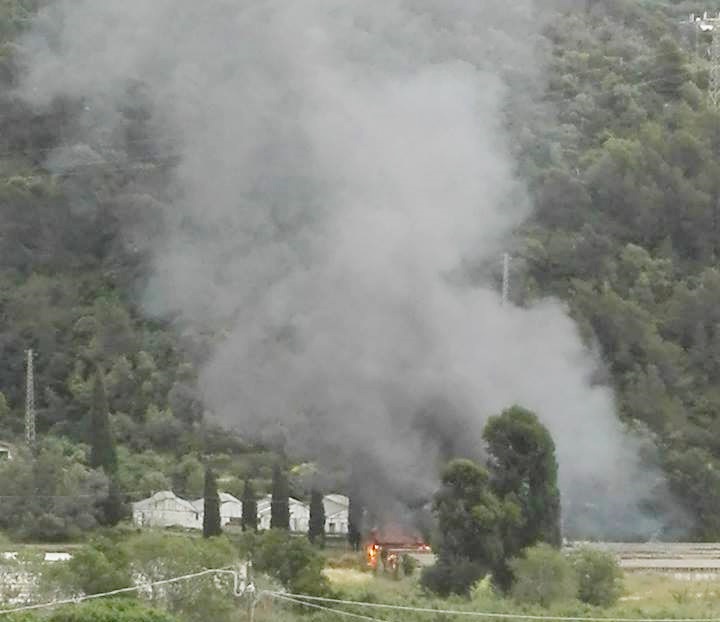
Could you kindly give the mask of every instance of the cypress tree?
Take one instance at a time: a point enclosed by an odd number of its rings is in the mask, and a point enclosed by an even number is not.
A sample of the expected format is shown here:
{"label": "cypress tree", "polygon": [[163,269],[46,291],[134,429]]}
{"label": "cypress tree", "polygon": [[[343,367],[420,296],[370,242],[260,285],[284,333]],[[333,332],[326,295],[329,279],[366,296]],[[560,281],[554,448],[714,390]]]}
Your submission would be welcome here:
{"label": "cypress tree", "polygon": [[354,551],[359,551],[362,538],[362,527],[363,509],[356,494],[351,494],[349,499],[348,518],[348,540],[351,546]]}
{"label": "cypress tree", "polygon": [[322,493],[318,489],[313,489],[311,493],[308,537],[311,543],[323,546],[325,537],[325,520],[326,520]]}
{"label": "cypress tree", "polygon": [[290,527],[289,504],[289,486],[286,474],[279,464],[276,464],[273,470],[271,505],[271,520],[270,525],[271,529],[282,529],[287,531]]}
{"label": "cypress tree", "polygon": [[109,415],[109,410],[104,382],[104,378],[100,365],[96,364],[91,404],[89,434],[90,450],[89,462],[91,467],[97,469],[102,469],[109,479],[108,495],[100,506],[103,515],[99,519],[104,525],[115,526],[128,514],[128,508],[124,502],[116,476],[118,462],[115,444],[110,426]]}
{"label": "cypress tree", "polygon": [[93,387],[90,417],[89,439],[90,447],[90,466],[97,469],[102,468],[107,476],[111,476],[117,471],[117,454],[110,426],[108,407],[103,375],[100,366],[96,364],[95,377]]}
{"label": "cypress tree", "polygon": [[215,476],[211,468],[207,467],[205,472],[204,495],[203,535],[204,539],[205,538],[221,535],[222,531],[221,527],[220,502]]}
{"label": "cypress tree", "polygon": [[242,502],[242,513],[241,522],[242,530],[245,531],[249,530],[256,531],[258,526],[257,507],[257,502],[251,480],[247,478],[244,486]]}
{"label": "cypress tree", "polygon": [[102,506],[103,512],[103,524],[110,526],[115,526],[122,520],[128,516],[129,512],[128,506],[124,499],[116,478],[112,477],[109,482],[108,496],[105,500]]}

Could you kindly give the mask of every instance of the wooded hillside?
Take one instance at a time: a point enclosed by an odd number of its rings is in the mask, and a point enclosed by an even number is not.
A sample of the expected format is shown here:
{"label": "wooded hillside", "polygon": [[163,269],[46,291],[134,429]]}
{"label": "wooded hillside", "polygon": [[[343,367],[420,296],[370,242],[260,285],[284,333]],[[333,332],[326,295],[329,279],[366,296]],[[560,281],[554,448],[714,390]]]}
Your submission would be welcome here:
{"label": "wooded hillside", "polygon": [[[718,10],[718,6],[620,0],[594,0],[557,15],[547,28],[542,48],[548,64],[547,87],[540,97],[521,103],[522,114],[507,119],[516,139],[516,153],[535,206],[534,216],[517,233],[513,248],[512,301],[521,306],[550,295],[566,301],[589,346],[596,348],[606,365],[607,377],[597,379],[615,387],[620,418],[657,442],[661,463],[675,492],[698,521],[695,537],[720,539],[720,112],[709,107],[709,36],[680,23],[689,11]],[[82,101],[56,101],[51,114],[37,114],[11,93],[18,75],[13,43],[41,0],[4,0],[0,5],[0,365],[0,435],[12,439],[22,435],[24,349],[36,350],[40,433],[67,437],[74,443],[85,442],[93,391],[95,361],[103,368],[114,433],[120,445],[120,481],[127,490],[150,491],[169,483],[197,491],[203,486],[199,461],[187,457],[179,468],[171,457],[196,452],[243,452],[243,445],[209,429],[197,385],[197,371],[215,335],[182,331],[168,319],[151,319],[142,296],[151,232],[157,226],[155,202],[163,199],[164,177],[175,163],[172,147],[155,139],[148,127],[142,85],[135,85],[137,107],[125,111],[122,142],[129,157],[118,158],[109,143],[93,145],[94,154],[78,153],[74,166],[56,175],[50,155],[76,123]],[[232,474],[238,483],[247,475],[244,465]]]}

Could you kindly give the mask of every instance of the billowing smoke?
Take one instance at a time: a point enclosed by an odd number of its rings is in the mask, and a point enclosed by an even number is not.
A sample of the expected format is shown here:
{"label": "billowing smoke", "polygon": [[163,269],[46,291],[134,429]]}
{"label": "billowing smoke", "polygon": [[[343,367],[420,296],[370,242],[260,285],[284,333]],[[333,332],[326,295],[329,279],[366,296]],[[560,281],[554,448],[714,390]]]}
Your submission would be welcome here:
{"label": "billowing smoke", "polygon": [[[561,305],[548,300],[529,309],[504,306],[490,284],[469,283],[462,266],[499,260],[512,230],[529,215],[529,202],[515,174],[505,110],[521,89],[533,89],[543,80],[537,45],[546,3],[527,0],[253,0],[58,0],[42,13],[22,46],[24,98],[41,108],[60,95],[83,99],[85,113],[74,132],[73,143],[113,144],[122,161],[128,154],[127,136],[119,137],[124,111],[141,96],[149,109],[148,136],[179,158],[171,181],[145,209],[161,212],[161,225],[144,237],[154,259],[143,302],[148,313],[178,317],[179,326],[214,330],[220,337],[201,378],[207,409],[249,437],[282,437],[289,451],[317,460],[331,469],[351,459],[374,475],[368,487],[423,498],[436,488],[438,463],[445,454],[482,455],[481,429],[486,418],[517,402],[537,412],[556,440],[566,512],[572,517],[589,501],[613,514],[628,531],[652,531],[658,526],[640,510],[640,501],[656,483],[656,475],[640,470],[637,444],[621,432],[610,390],[591,384],[596,364]],[[60,170],[71,165],[82,144],[53,153],[51,163]]]}

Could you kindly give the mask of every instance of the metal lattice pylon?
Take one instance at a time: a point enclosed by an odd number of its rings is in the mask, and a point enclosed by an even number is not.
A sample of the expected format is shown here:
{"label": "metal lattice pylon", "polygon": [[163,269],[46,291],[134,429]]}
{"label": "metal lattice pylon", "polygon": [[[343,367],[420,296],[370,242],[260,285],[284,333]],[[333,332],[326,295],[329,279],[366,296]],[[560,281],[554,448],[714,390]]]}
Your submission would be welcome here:
{"label": "metal lattice pylon", "polygon": [[503,267],[502,290],[502,303],[504,307],[507,304],[509,299],[510,279],[510,255],[506,252],[503,257]]}
{"label": "metal lattice pylon", "polygon": [[720,20],[715,20],[713,26],[712,34],[711,57],[711,63],[709,79],[709,96],[711,104],[715,108],[720,108]]}
{"label": "metal lattice pylon", "polygon": [[34,388],[33,351],[28,349],[27,354],[26,387],[25,431],[26,442],[29,447],[34,448],[36,439],[36,429],[35,425],[36,415],[35,411]]}

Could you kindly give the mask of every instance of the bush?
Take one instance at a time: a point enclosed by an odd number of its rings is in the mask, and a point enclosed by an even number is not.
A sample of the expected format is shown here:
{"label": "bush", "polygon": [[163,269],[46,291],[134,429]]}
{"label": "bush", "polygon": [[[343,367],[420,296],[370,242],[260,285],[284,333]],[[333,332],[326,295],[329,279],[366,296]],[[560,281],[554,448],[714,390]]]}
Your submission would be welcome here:
{"label": "bush", "polygon": [[368,569],[368,566],[363,556],[361,556],[356,553],[346,553],[338,557],[331,557],[327,558],[325,563],[328,568],[339,569],[348,569],[364,571]]}
{"label": "bush", "polygon": [[75,552],[71,560],[64,563],[48,565],[42,574],[43,583],[46,588],[56,590],[58,594],[93,594],[110,591],[132,585],[131,575],[127,556],[120,547],[105,539],[97,539],[91,544]]}
{"label": "bush", "polygon": [[596,606],[609,607],[616,603],[623,591],[622,572],[615,558],[612,554],[586,548],[572,554],[571,561],[576,573],[578,582],[578,598],[583,602]]}
{"label": "bush", "polygon": [[540,544],[524,550],[524,556],[510,561],[510,567],[514,578],[514,582],[511,590],[513,598],[520,603],[537,604],[547,608],[554,603],[574,599],[577,593],[577,578],[571,563],[557,550],[546,544]]}
{"label": "bush", "polygon": [[95,603],[61,610],[50,617],[50,622],[173,622],[177,619],[166,612],[145,607],[133,602],[111,602]]}
{"label": "bush", "polygon": [[446,597],[452,594],[466,595],[477,581],[485,576],[486,572],[483,564],[460,558],[451,560],[442,559],[432,566],[424,569],[421,576],[421,585],[426,589],[441,596]]}
{"label": "bush", "polygon": [[49,622],[177,622],[177,618],[166,612],[144,606],[135,601],[123,600],[104,600],[106,601],[76,605],[57,610],[48,617],[29,618],[27,622],[33,620]]}
{"label": "bush", "polygon": [[253,563],[256,570],[269,575],[280,583],[292,593],[300,593],[312,595],[325,595],[330,593],[328,580],[322,573],[324,562],[323,558],[304,537],[295,537],[283,530],[271,530],[255,538],[252,554]]}
{"label": "bush", "polygon": [[405,576],[409,576],[413,575],[418,565],[417,560],[410,555],[405,554],[402,556],[401,563],[402,569]]}

